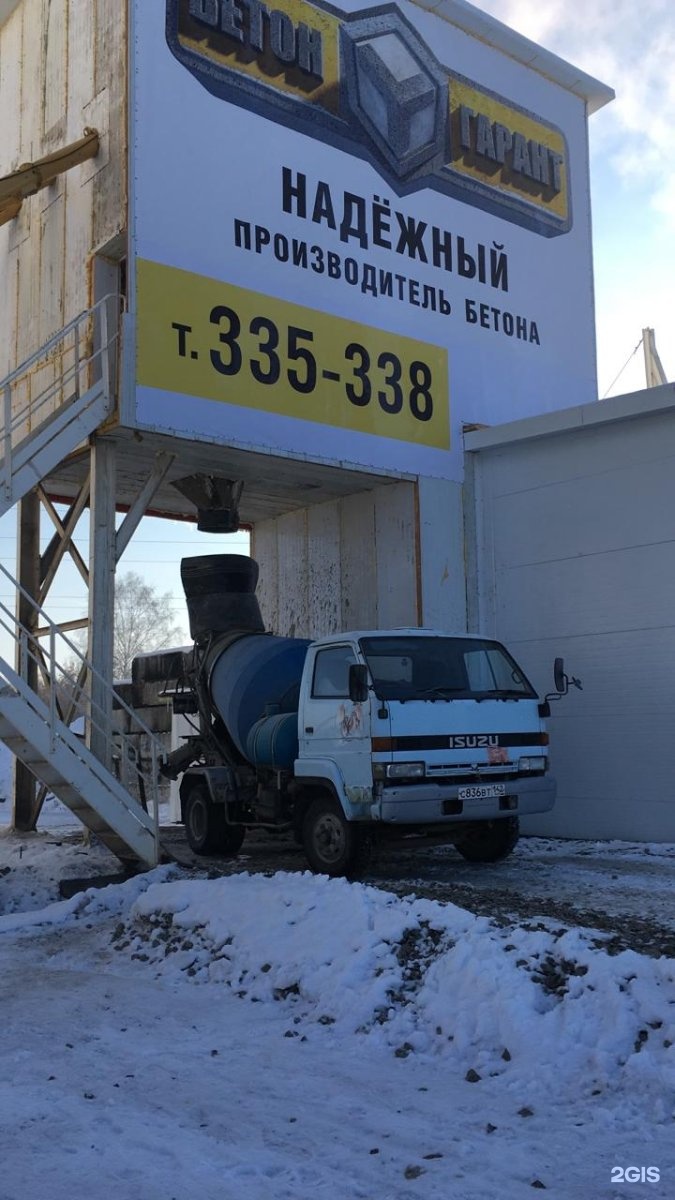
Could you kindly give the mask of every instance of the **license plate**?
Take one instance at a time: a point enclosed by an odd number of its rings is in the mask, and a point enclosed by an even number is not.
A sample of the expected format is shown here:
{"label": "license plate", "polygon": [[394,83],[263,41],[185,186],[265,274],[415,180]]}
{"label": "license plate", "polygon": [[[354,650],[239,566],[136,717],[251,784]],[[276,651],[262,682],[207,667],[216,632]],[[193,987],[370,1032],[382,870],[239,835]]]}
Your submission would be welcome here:
{"label": "license plate", "polygon": [[506,794],[506,785],[501,783],[485,785],[472,785],[458,788],[458,798],[461,800],[478,800],[501,797]]}

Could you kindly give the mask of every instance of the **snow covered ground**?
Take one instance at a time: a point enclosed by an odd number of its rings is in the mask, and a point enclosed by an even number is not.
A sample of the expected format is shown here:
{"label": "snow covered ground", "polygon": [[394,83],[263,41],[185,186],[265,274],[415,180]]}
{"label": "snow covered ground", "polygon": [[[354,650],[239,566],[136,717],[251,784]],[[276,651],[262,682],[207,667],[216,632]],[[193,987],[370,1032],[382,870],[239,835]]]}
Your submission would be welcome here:
{"label": "snow covered ground", "polygon": [[[8,748],[0,741],[0,830],[11,823],[11,794],[12,774],[14,759]],[[73,814],[53,796],[49,796],[45,802],[40,819],[40,829],[54,828],[59,829],[73,828],[82,829],[81,824]]]}
{"label": "snow covered ground", "polygon": [[[380,866],[377,888],[275,870],[281,848],[251,845],[222,878],[201,878],[172,865],[117,885],[58,900],[60,879],[117,873],[120,865],[101,845],[83,846],[80,825],[53,797],[46,804],[37,835],[10,832],[8,758],[0,759],[0,880],[0,1106],[3,1140],[0,1200],[354,1200],[519,1200],[540,1189],[561,1200],[616,1200],[624,1196],[675,1197],[675,959],[618,949],[610,934],[551,919],[520,919],[515,898],[590,911],[642,914],[672,926],[672,847],[523,840],[510,862],[476,869],[442,847],[421,857],[396,851]],[[453,894],[480,911],[500,911],[500,924],[446,901]],[[397,896],[387,891],[387,872],[398,880]]]}
{"label": "snow covered ground", "polygon": [[630,916],[673,927],[673,884],[675,873],[675,846],[671,843],[639,843],[523,837],[513,855],[503,862],[477,867],[464,861],[452,847],[438,847],[421,855],[392,850],[379,866],[378,876],[387,875],[413,889],[424,888],[426,894],[447,893],[449,884],[460,891],[473,892],[477,901],[483,894],[507,909],[510,899],[526,898],[531,904],[536,900],[540,912],[573,910],[579,915],[601,913],[608,917]]}
{"label": "snow covered ground", "polygon": [[[72,832],[0,836],[0,1110],[3,1115],[2,1200],[409,1200],[519,1200],[540,1189],[561,1200],[617,1200],[625,1195],[670,1200],[675,1194],[675,961],[627,952],[607,954],[603,935],[575,929],[502,927],[453,905],[297,872],[198,879],[170,866],[114,886],[55,902],[59,876],[115,870],[115,861],[98,847],[85,851]],[[659,1182],[611,1182],[614,1168],[657,1168]]]}

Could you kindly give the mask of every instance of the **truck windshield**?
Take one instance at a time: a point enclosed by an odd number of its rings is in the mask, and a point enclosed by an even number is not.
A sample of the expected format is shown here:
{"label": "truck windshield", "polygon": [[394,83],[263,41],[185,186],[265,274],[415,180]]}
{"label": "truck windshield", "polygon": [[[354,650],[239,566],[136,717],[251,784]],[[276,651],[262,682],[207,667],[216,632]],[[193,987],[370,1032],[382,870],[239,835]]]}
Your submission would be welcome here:
{"label": "truck windshield", "polygon": [[510,654],[497,642],[472,638],[403,636],[362,638],[360,642],[372,679],[376,696],[384,700],[442,699],[507,699],[536,698],[536,693]]}

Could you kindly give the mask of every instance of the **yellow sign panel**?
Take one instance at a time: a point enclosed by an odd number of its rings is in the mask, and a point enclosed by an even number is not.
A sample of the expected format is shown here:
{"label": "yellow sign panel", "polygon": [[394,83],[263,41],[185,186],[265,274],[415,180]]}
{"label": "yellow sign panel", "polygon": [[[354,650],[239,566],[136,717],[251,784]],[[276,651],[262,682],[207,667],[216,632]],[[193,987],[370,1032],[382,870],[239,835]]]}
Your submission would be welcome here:
{"label": "yellow sign panel", "polygon": [[276,45],[263,33],[263,6],[228,6],[223,21],[210,28],[193,16],[187,0],[179,0],[178,41],[183,50],[195,53],[211,62],[215,67],[233,71],[313,104],[317,104],[333,113],[338,113],[340,80],[339,61],[339,18],[302,0],[276,0],[270,19],[271,35]]}
{"label": "yellow sign panel", "polygon": [[450,446],[447,350],[171,267],[140,259],[137,265],[138,312],[137,381],[139,385],[192,396],[446,450]]}
{"label": "yellow sign panel", "polygon": [[566,141],[559,130],[505,103],[488,92],[469,83],[451,78],[449,84],[452,160],[448,165],[456,172],[502,193],[523,199],[565,222],[569,221],[568,168]]}

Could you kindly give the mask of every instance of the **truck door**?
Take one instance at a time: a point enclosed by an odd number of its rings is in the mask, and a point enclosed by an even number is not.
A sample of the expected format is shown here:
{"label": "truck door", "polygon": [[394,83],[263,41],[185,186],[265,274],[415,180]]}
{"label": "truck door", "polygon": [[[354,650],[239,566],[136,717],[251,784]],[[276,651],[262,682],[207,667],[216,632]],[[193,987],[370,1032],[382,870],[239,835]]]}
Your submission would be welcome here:
{"label": "truck door", "polygon": [[347,789],[372,789],[370,712],[369,701],[356,705],[350,700],[348,682],[349,666],[357,661],[354,649],[349,643],[320,647],[309,653],[314,656],[308,663],[309,681],[300,715],[300,759],[328,759],[335,763]]}

